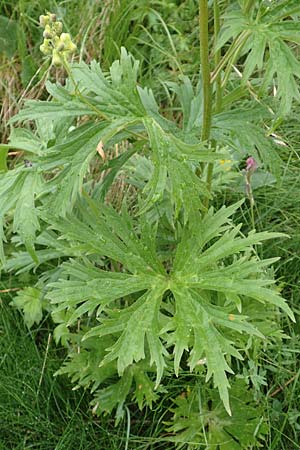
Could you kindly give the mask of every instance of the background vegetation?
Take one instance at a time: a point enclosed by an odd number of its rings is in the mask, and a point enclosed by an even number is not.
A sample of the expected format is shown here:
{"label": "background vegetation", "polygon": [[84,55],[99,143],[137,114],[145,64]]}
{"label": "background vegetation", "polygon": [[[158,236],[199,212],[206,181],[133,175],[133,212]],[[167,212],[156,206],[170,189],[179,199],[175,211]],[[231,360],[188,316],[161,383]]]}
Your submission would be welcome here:
{"label": "background vegetation", "polygon": [[[65,71],[50,69],[39,50],[42,34],[38,21],[39,15],[47,11],[55,12],[76,41],[80,58],[87,62],[94,58],[100,61],[104,70],[108,70],[123,46],[141,61],[139,72],[144,84],[154,89],[166,118],[173,118],[179,108],[168,87],[184,74],[189,75],[195,85],[199,71],[198,4],[194,1],[144,1],[108,0],[103,2],[87,1],[6,1],[0,2],[0,54],[1,142],[6,143],[9,133],[8,121],[20,108],[25,98],[46,99],[45,83],[47,79],[63,81]],[[64,350],[54,344],[51,318],[47,314],[41,324],[30,330],[24,325],[21,314],[10,306],[15,289],[34,284],[37,274],[27,272],[16,275],[3,274],[1,280],[0,351],[0,448],[7,449],[108,449],[158,449],[175,448],[169,441],[172,431],[166,431],[166,424],[171,424],[175,402],[188,396],[188,386],[193,384],[192,378],[198,376],[187,373],[179,379],[169,376],[165,385],[166,393],[153,409],[145,408],[142,415],[133,403],[127,403],[125,418],[116,427],[112,416],[94,417],[90,407],[91,395],[82,389],[73,391],[71,384],[65,376],[53,377],[64,359]],[[260,185],[259,179],[255,190],[255,224],[258,231],[267,230],[287,233],[291,238],[266,242],[263,248],[263,257],[282,256],[275,266],[276,277],[279,281],[281,290],[297,317],[299,312],[300,235],[299,231],[300,209],[299,185],[300,177],[300,135],[299,131],[300,107],[296,105],[276,130],[276,138],[281,144],[281,180],[279,185]],[[244,374],[256,390],[260,406],[266,418],[267,430],[260,447],[271,450],[290,450],[300,448],[299,361],[299,323],[292,324],[279,316],[278,321],[288,337],[279,344],[277,340],[264,351],[260,351],[255,360],[256,364],[244,368]],[[119,180],[110,193],[112,204],[121,205],[124,193],[134,195],[134,187],[125,180]],[[240,193],[229,181],[227,189],[222,189],[217,195],[215,203],[220,205],[239,198]],[[245,223],[245,231],[252,229],[251,208],[245,208],[240,218]],[[21,153],[11,151],[9,155],[9,163],[12,167],[24,159]],[[226,6],[226,0],[219,5]]]}

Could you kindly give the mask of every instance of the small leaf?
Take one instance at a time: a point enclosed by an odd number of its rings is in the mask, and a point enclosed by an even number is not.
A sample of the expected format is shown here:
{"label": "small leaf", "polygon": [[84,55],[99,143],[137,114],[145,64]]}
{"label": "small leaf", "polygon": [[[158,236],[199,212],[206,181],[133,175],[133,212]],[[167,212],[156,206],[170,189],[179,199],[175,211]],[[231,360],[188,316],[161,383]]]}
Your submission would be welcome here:
{"label": "small leaf", "polygon": [[32,327],[34,323],[39,324],[43,317],[42,308],[41,293],[39,289],[28,287],[19,292],[18,292],[17,296],[13,299],[12,304],[22,311],[24,315],[24,321],[28,328]]}

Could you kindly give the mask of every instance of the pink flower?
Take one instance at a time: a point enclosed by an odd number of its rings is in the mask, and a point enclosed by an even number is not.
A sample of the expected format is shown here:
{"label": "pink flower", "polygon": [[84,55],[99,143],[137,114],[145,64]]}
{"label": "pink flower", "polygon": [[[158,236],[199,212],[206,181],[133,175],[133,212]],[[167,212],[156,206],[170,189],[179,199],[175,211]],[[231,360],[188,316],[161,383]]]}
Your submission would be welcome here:
{"label": "pink flower", "polygon": [[248,157],[246,161],[246,171],[250,172],[254,172],[258,167],[258,163],[256,161],[253,157]]}

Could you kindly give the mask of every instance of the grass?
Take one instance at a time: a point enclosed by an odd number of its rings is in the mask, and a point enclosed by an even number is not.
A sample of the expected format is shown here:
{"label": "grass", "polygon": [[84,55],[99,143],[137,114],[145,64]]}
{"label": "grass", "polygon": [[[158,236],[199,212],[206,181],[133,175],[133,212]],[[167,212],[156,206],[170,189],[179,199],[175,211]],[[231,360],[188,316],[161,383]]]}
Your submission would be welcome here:
{"label": "grass", "polygon": [[[110,434],[109,429],[114,429],[107,422],[105,430],[100,424],[96,424],[88,411],[88,398],[83,392],[74,392],[71,387],[66,381],[52,377],[59,365],[60,358],[59,350],[55,349],[51,340],[45,337],[50,335],[47,330],[40,328],[33,333],[29,332],[23,326],[18,313],[7,306],[8,297],[3,299],[0,320],[0,348],[1,360],[0,383],[0,421],[1,425],[0,448],[7,449],[65,449],[94,449],[96,442],[106,442],[110,440]],[[108,448],[115,448],[110,443]]]}

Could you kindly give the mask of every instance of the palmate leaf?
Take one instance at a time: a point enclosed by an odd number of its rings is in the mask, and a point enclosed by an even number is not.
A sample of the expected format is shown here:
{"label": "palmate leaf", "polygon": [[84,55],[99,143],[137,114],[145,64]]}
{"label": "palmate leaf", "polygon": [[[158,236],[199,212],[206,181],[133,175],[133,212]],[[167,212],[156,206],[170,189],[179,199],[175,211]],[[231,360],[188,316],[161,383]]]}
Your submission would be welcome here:
{"label": "palmate leaf", "polygon": [[[39,211],[36,206],[36,196],[43,193],[44,208],[54,210],[59,214],[63,214],[72,207],[82,188],[83,179],[89,167],[89,163],[96,153],[97,145],[101,139],[105,140],[108,133],[103,124],[92,125],[88,124],[72,133],[65,143],[56,145],[47,150],[43,149],[43,145],[40,141],[40,149],[44,150],[43,156],[38,163],[34,161],[31,167],[19,167],[4,173],[0,183],[0,200],[1,212],[0,222],[2,223],[5,216],[14,209],[13,231],[18,233],[22,242],[33,259],[38,264],[38,260],[34,248],[36,231],[39,230]],[[59,168],[63,168],[61,173],[47,184],[42,178],[42,172],[46,173],[50,170]],[[29,138],[30,132],[22,133],[20,145],[26,150],[31,148],[25,137]],[[38,153],[38,141],[33,139],[32,148],[34,153]],[[0,249],[1,258],[4,262],[4,252]],[[2,231],[1,248],[4,236]],[[51,195],[45,196],[49,190]],[[115,131],[118,132],[120,123]],[[19,142],[15,135],[15,142]]]}
{"label": "palmate leaf", "polygon": [[[1,212],[2,218],[15,206],[14,221],[14,231],[18,232],[28,251],[38,264],[34,251],[35,232],[39,229],[38,217],[40,212],[35,205],[35,195],[43,193],[41,210],[52,210],[56,214],[63,215],[72,208],[77,198],[82,192],[84,178],[89,170],[90,163],[97,153],[97,146],[100,141],[104,145],[125,128],[132,124],[125,118],[108,123],[104,122],[96,123],[86,123],[68,134],[64,141],[46,149],[41,140],[33,139],[30,146],[31,131],[25,130],[21,133],[14,133],[12,142],[20,148],[40,155],[39,161],[34,160],[33,167],[17,169],[6,173],[0,186],[0,195],[3,201]],[[58,174],[48,182],[41,177],[42,173],[47,175],[51,172],[59,170]],[[4,254],[1,259],[4,260]]]}
{"label": "palmate leaf", "polygon": [[267,433],[267,427],[264,421],[263,410],[254,400],[253,393],[247,386],[243,380],[236,379],[233,384],[231,390],[232,412],[232,417],[229,418],[224,408],[220,403],[215,391],[211,389],[204,389],[200,386],[196,386],[185,395],[181,395],[175,401],[173,421],[168,431],[175,433],[175,437],[169,439],[175,443],[177,449],[186,448],[189,450],[196,450],[200,446],[208,450],[243,450],[251,447],[259,443],[259,438]]}
{"label": "palmate leaf", "polygon": [[221,48],[228,40],[236,38],[243,35],[243,50],[248,52],[244,67],[243,79],[246,83],[256,68],[261,71],[266,62],[264,78],[260,91],[265,91],[270,85],[273,79],[276,79],[278,91],[277,96],[280,100],[280,105],[279,114],[283,115],[289,112],[292,106],[293,99],[300,101],[300,93],[297,85],[297,81],[300,77],[300,65],[291,49],[285,41],[299,42],[300,22],[295,19],[290,21],[290,16],[300,12],[299,2],[287,1],[268,5],[268,9],[263,12],[264,6],[262,5],[256,12],[256,17],[253,17],[253,10],[246,15],[242,10],[233,10],[225,14],[224,19],[224,24],[221,31],[217,48]]}
{"label": "palmate leaf", "polygon": [[[73,282],[66,282],[63,288],[60,282],[52,284],[54,290],[50,295],[52,302],[57,304],[57,311],[73,306],[74,312],[68,320],[69,326],[85,313],[91,314],[96,309],[99,315],[102,310],[106,310],[114,301],[131,294],[147,291],[134,305],[134,310],[127,324],[118,317],[117,326],[110,327],[109,333],[120,332],[124,329],[124,333],[111,349],[109,355],[105,358],[104,363],[117,359],[119,375],[123,373],[127,366],[144,358],[144,342],[145,334],[150,349],[151,361],[157,366],[158,382],[161,378],[164,366],[162,345],[158,336],[159,329],[157,324],[160,300],[165,289],[165,281],[161,274],[165,273],[163,267],[150,246],[146,247],[142,239],[138,239],[129,221],[129,216],[124,215],[123,219],[110,208],[103,205],[100,217],[98,212],[92,216],[91,223],[96,230],[96,236],[93,230],[86,227],[82,228],[82,223],[72,217],[72,229],[70,226],[71,222],[59,222],[54,226],[62,232],[66,239],[74,239],[81,227],[82,233],[82,249],[93,253],[98,252],[124,264],[132,272],[136,272],[131,274],[106,272],[90,267],[85,269],[81,264],[64,265],[64,272]],[[97,335],[103,333],[97,330]]]}
{"label": "palmate leaf", "polygon": [[[234,227],[230,218],[242,202],[214,212],[211,208],[205,216],[195,213],[196,219],[187,223],[181,232],[172,269],[170,260],[166,271],[155,251],[155,229],[145,225],[141,217],[135,224],[124,209],[121,215],[108,206],[97,207],[94,202],[89,200],[90,208],[79,204],[79,218],[68,214],[65,219],[55,220],[51,217],[45,218],[60,235],[84,254],[87,260],[95,255],[107,257],[119,264],[120,272],[114,272],[93,267],[93,263],[75,261],[63,264],[61,279],[49,286],[50,291],[48,296],[57,312],[73,310],[65,325],[71,326],[87,317],[97,319],[83,339],[114,336],[114,343],[106,349],[106,355],[100,364],[104,366],[115,361],[120,375],[134,364],[145,360],[157,374],[156,387],[160,381],[171,351],[174,355],[174,370],[178,375],[184,352],[189,355],[187,362],[192,371],[202,360],[206,360],[207,381],[212,377],[226,409],[230,413],[227,373],[232,373],[228,357],[242,359],[241,345],[249,335],[264,338],[250,317],[243,315],[243,306],[257,302],[283,309],[294,321],[293,314],[283,299],[272,287],[274,281],[267,276],[266,268],[275,260],[259,260],[252,247],[267,239],[284,236],[278,233],[251,233],[246,237],[240,233],[240,226]],[[173,299],[167,308],[168,315],[165,308],[166,295]]]}

